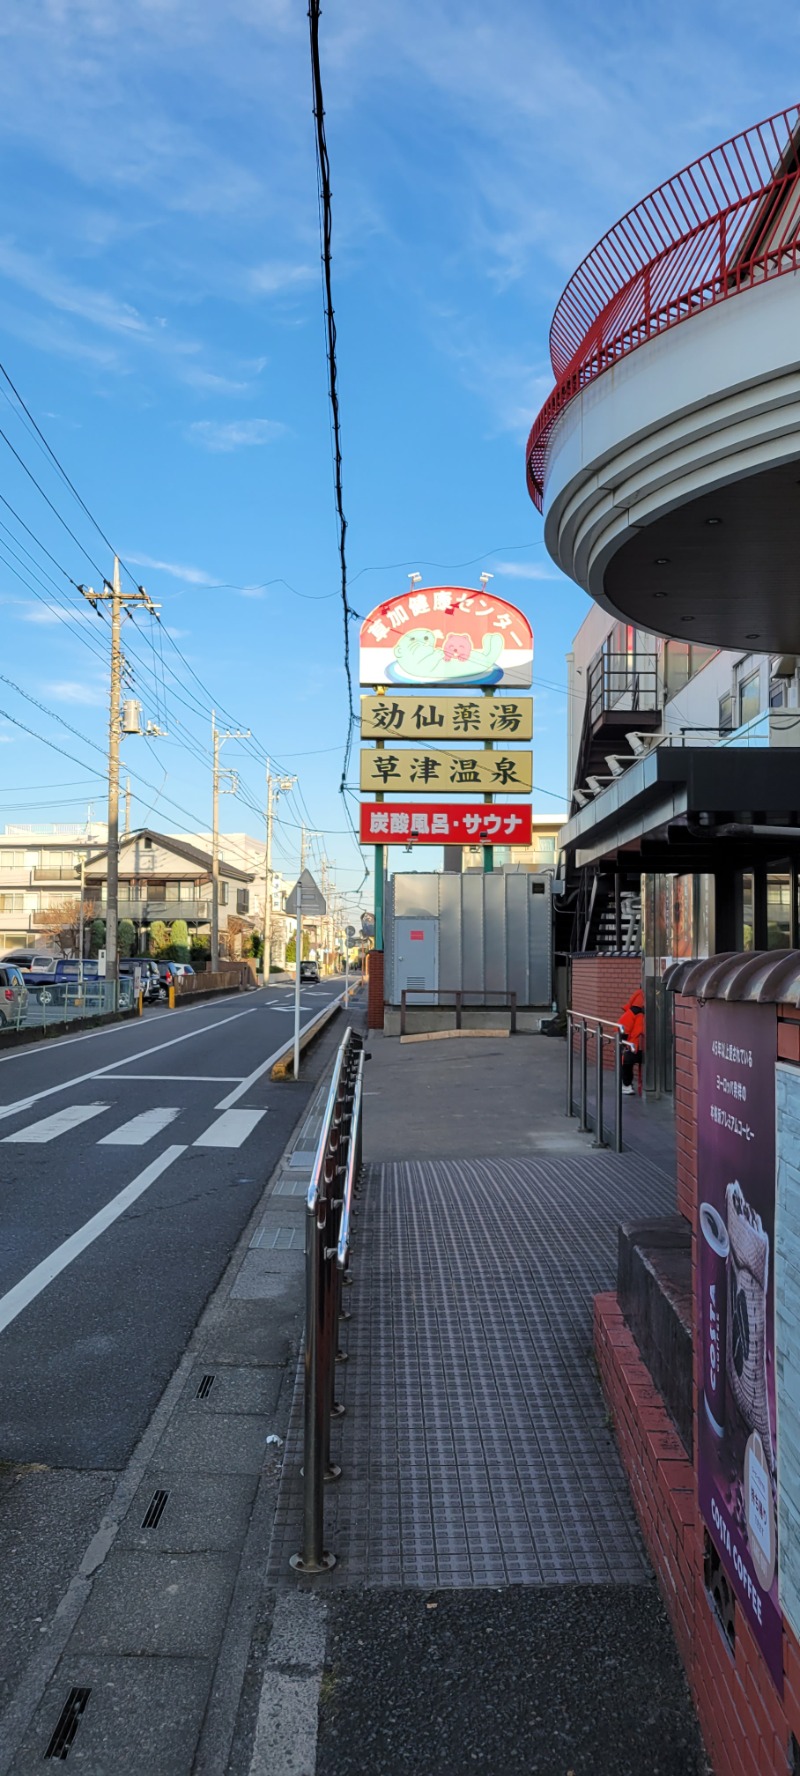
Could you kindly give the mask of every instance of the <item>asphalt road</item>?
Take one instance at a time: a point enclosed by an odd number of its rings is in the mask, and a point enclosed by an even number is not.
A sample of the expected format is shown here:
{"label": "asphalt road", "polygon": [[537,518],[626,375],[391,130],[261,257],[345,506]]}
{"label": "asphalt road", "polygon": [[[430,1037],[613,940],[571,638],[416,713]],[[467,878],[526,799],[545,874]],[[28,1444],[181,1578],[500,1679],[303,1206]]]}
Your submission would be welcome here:
{"label": "asphalt road", "polygon": [[[294,986],[270,987],[173,1012],[153,1010],[145,1019],[14,1051],[0,1059],[0,1460],[87,1470],[118,1469],[126,1463],[162,1392],[303,1107],[308,1087],[270,1080],[269,1058],[291,1036]],[[302,989],[302,1019],[307,1022],[343,989],[339,979]]]}

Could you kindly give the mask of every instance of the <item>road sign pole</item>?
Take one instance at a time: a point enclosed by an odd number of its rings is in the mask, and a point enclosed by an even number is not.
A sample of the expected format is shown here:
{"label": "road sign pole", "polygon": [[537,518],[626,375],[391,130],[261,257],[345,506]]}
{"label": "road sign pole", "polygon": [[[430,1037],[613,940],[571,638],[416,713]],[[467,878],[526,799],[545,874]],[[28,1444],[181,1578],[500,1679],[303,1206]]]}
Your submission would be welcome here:
{"label": "road sign pole", "polygon": [[295,991],[294,1046],[294,1053],[293,1066],[295,1080],[299,1079],[300,1059],[300,1001],[301,997],[300,980],[302,945],[302,903],[299,895],[296,918],[296,968]]}

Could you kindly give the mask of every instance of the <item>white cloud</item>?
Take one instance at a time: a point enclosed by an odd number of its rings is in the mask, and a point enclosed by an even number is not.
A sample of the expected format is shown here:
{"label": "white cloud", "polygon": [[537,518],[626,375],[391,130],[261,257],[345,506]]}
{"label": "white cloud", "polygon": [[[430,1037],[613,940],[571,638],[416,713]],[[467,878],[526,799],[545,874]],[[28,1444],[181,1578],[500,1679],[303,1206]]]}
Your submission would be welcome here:
{"label": "white cloud", "polygon": [[93,707],[104,706],[108,699],[108,691],[103,687],[92,685],[82,681],[57,681],[44,684],[43,691],[53,700],[69,704]]}
{"label": "white cloud", "polygon": [[296,263],[280,260],[272,260],[252,269],[248,281],[251,288],[256,294],[273,295],[305,286],[319,277],[319,268],[305,263]]}
{"label": "white cloud", "polygon": [[219,583],[217,578],[200,569],[190,565],[174,563],[136,553],[128,553],[126,558],[135,565],[167,574],[171,577],[190,585],[210,587]]}
{"label": "white cloud", "polygon": [[212,452],[231,452],[243,447],[262,446],[285,434],[286,428],[282,423],[263,418],[255,418],[224,422],[208,420],[194,422],[188,426],[184,435],[190,441],[198,444]]}
{"label": "white cloud", "polygon": [[497,562],[493,564],[492,571],[495,575],[523,580],[536,581],[552,581],[561,577],[549,563]]}
{"label": "white cloud", "polygon": [[56,604],[29,604],[23,600],[9,600],[19,607],[21,620],[36,625],[50,625],[64,621],[79,623],[93,620],[90,609],[70,608]]}

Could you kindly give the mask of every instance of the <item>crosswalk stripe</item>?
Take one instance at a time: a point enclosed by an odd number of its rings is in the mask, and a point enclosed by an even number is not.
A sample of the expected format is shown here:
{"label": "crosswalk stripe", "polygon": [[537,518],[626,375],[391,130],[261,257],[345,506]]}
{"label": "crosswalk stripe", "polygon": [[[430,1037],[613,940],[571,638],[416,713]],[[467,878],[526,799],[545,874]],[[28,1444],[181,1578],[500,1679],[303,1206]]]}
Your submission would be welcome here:
{"label": "crosswalk stripe", "polygon": [[180,1107],[171,1108],[159,1107],[138,1114],[100,1139],[97,1144],[144,1146],[144,1144],[156,1136],[180,1114]]}
{"label": "crosswalk stripe", "polygon": [[46,1118],[41,1119],[10,1135],[3,1138],[5,1143],[38,1144],[49,1142],[74,1129],[105,1111],[109,1107],[105,1103],[84,1105],[73,1105],[64,1108]]}
{"label": "crosswalk stripe", "polygon": [[229,1109],[219,1116],[192,1145],[200,1147],[223,1148],[237,1148],[243,1144],[265,1114],[266,1110],[243,1110]]}

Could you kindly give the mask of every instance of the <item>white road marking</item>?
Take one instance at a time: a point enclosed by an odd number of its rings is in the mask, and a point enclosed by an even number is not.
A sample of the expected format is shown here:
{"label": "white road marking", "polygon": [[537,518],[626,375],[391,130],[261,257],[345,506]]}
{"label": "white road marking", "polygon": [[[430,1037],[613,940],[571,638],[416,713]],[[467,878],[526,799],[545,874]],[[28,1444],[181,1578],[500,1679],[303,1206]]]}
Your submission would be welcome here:
{"label": "white road marking", "polygon": [[[229,1109],[280,1059],[286,1054],[286,1044],[284,1043],[235,1087],[233,1091],[217,1104],[216,1108],[221,1111]],[[302,1025],[300,1031],[301,1036],[316,1020],[320,1013],[316,1014],[306,1025]],[[329,1004],[344,1002],[344,994],[340,993],[329,1000]]]}
{"label": "white road marking", "polygon": [[266,1110],[243,1109],[245,1110],[228,1110],[218,1117],[200,1137],[192,1144],[197,1147],[216,1148],[237,1148],[243,1144],[266,1113]]}
{"label": "white road marking", "polygon": [[[143,1028],[149,1031],[158,1022],[171,1019],[174,1014],[165,1007],[155,1007],[155,1017],[151,1020],[149,1016],[145,1025],[128,1020],[68,1037],[58,1038],[57,1051],[59,1054],[68,1046],[118,1034],[142,1033]],[[20,1059],[31,1059],[34,1055],[45,1054],[51,1055],[54,1051],[52,1042],[30,1045],[23,1045],[0,1057],[0,1068]],[[188,1004],[181,1007],[181,1016],[202,1012],[212,1013],[216,1008],[213,1003],[206,1000],[195,1004]],[[217,1025],[212,1020],[203,1030],[213,1030]],[[255,990],[258,994],[267,989],[262,987]],[[224,1005],[220,1005],[219,1009],[224,1009]]]}
{"label": "white road marking", "polygon": [[295,1591],[279,1596],[276,1601],[256,1724],[249,1776],[308,1776],[316,1769],[319,1701],[326,1646],[327,1602],[311,1591]]}
{"label": "white road marking", "polygon": [[23,1111],[45,1098],[91,1080],[104,1078],[110,1072],[137,1062],[165,1049],[200,1035],[210,1033],[245,1016],[254,1014],[261,1007],[251,1006],[244,1011],[220,1020],[213,1024],[188,1032],[109,1064],[105,1067],[72,1077],[44,1090],[30,1095],[0,1109],[0,1120],[6,1119]]}
{"label": "white road marking", "polygon": [[87,1105],[74,1105],[66,1107],[50,1116],[28,1125],[15,1133],[4,1138],[4,1143],[42,1144],[51,1141],[90,1120],[107,1109],[109,1105],[96,1103]]}
{"label": "white road marking", "polygon": [[158,1081],[190,1083],[237,1083],[241,1081],[242,1076],[203,1076],[181,1075],[167,1075],[160,1073],[155,1075],[129,1074],[120,1074],[115,1084],[132,1080]]}
{"label": "white road marking", "polygon": [[157,1135],[181,1113],[179,1108],[171,1108],[161,1107],[142,1112],[104,1136],[97,1144],[130,1145],[136,1146],[145,1144]]}
{"label": "white road marking", "polygon": [[46,1287],[140,1196],[147,1190],[186,1149],[184,1145],[174,1145],[168,1148],[102,1209],[57,1248],[0,1299],[0,1332],[6,1328]]}

